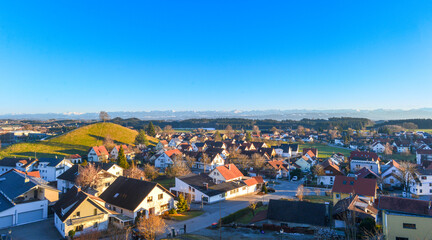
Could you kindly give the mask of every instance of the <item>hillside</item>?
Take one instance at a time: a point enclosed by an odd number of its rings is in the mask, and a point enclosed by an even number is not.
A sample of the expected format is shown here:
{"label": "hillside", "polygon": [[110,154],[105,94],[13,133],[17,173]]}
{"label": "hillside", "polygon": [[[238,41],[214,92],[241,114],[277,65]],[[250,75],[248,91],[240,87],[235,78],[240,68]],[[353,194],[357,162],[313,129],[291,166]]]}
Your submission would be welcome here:
{"label": "hillside", "polygon": [[[81,155],[85,155],[91,146],[99,145],[103,143],[103,139],[107,136],[111,137],[115,143],[129,144],[133,144],[137,131],[112,123],[97,123],[82,127],[57,137],[55,137],[49,140],[35,143],[21,143],[12,145],[0,151],[0,157],[12,156],[23,157],[34,157],[36,152],[36,157],[43,157],[64,156],[77,153]],[[155,144],[159,141],[154,138],[148,137],[151,144]]]}

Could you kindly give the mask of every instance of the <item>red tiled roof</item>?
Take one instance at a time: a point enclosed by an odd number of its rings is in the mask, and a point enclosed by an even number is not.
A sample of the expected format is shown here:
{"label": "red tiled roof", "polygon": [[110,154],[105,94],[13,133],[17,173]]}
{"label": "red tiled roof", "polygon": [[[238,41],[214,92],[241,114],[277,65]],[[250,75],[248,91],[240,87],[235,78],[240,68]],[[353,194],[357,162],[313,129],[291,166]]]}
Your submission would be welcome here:
{"label": "red tiled roof", "polygon": [[73,154],[67,157],[70,159],[80,158],[82,157],[78,154]]}
{"label": "red tiled roof", "polygon": [[317,148],[303,148],[303,156],[305,154],[309,151],[311,151],[314,155],[315,157],[317,154]]}
{"label": "red tiled roof", "polygon": [[105,146],[96,146],[92,147],[98,156],[103,155],[109,155],[108,151],[106,150]]}
{"label": "red tiled roof", "polygon": [[326,173],[327,176],[343,175],[343,174],[340,169],[339,166],[334,163],[331,159],[328,159],[321,164],[324,169],[325,170],[329,170],[333,172],[331,173]]}
{"label": "red tiled roof", "polygon": [[168,145],[168,142],[166,140],[162,140],[159,142],[163,145]]}
{"label": "red tiled roof", "polygon": [[379,177],[378,175],[369,169],[365,167],[363,167],[363,168],[359,170],[356,174],[358,178],[364,178],[368,176],[370,174],[374,175],[377,179]]}
{"label": "red tiled roof", "polygon": [[316,156],[315,155],[313,151],[312,150],[308,150],[305,155],[307,154],[308,155],[312,158]]}
{"label": "red tiled roof", "polygon": [[373,158],[375,160],[380,160],[378,155],[374,152],[357,151],[352,151],[350,155],[350,161],[351,159],[362,158]]}
{"label": "red tiled roof", "polygon": [[284,164],[282,160],[274,160],[266,162],[271,165],[271,166],[277,170],[282,169],[286,171],[288,171],[284,165],[282,164]]}
{"label": "red tiled roof", "polygon": [[227,164],[227,165],[216,167],[216,168],[220,173],[226,180],[229,180],[237,178],[242,177],[244,176],[238,168],[233,164]]}
{"label": "red tiled roof", "polygon": [[165,154],[169,157],[170,157],[174,154],[177,155],[181,155],[181,154],[180,150],[176,149],[171,150],[165,151]]}
{"label": "red tiled roof", "polygon": [[14,169],[15,171],[20,173],[23,174],[34,177],[40,178],[40,173],[39,171],[25,172],[15,169]]}
{"label": "red tiled roof", "polygon": [[27,160],[20,160],[19,162],[23,164],[23,165],[27,164]]}
{"label": "red tiled roof", "polygon": [[361,178],[357,178],[344,176],[336,176],[332,190],[333,191],[331,192],[351,194],[349,193],[367,196],[375,196],[377,186],[377,182],[376,179]]}
{"label": "red tiled roof", "polygon": [[251,186],[262,183],[264,182],[263,178],[260,176],[256,176],[249,179],[245,180],[244,179],[244,183],[249,186]]}

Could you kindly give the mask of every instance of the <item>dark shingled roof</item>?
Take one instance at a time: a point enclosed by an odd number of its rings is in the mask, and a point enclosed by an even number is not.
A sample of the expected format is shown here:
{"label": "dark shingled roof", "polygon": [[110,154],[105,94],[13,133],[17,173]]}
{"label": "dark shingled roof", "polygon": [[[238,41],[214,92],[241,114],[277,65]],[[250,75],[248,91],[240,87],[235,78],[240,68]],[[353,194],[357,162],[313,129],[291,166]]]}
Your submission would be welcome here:
{"label": "dark shingled roof", "polygon": [[36,161],[35,159],[25,158],[2,158],[4,159],[0,160],[0,166],[11,167],[16,167],[16,163],[23,160],[27,163],[23,165],[25,167],[34,162],[35,161]]}
{"label": "dark shingled roof", "polygon": [[[79,206],[86,200],[89,198],[97,198],[84,192],[80,189],[75,186],[73,186],[66,194],[62,196],[62,198],[58,200],[54,206],[52,208],[53,210],[60,219],[62,222],[66,220],[75,209]],[[99,205],[92,201],[89,202],[102,211],[108,213],[109,211],[104,207]],[[61,209],[66,209],[71,206],[72,206],[68,211],[63,213]]]}
{"label": "dark shingled roof", "polygon": [[[218,184],[214,183],[212,178],[205,174],[199,174],[199,175],[191,173],[185,176],[179,177],[178,179],[193,187],[203,193],[210,197],[213,196],[227,192],[231,190],[239,188],[243,186],[247,186],[246,183],[238,181],[225,182]],[[205,187],[204,184],[208,184],[208,188]]]}
{"label": "dark shingled roof", "polygon": [[56,166],[64,159],[56,158],[40,158],[38,159],[39,163],[41,162],[45,162],[43,163],[47,162],[49,164],[46,166]]}
{"label": "dark shingled roof", "polygon": [[100,195],[100,198],[110,204],[133,211],[138,207],[138,206],[156,186],[160,187],[163,190],[170,194],[172,194],[160,185],[154,182],[145,181],[136,179],[128,178],[120,176]]}
{"label": "dark shingled roof", "polygon": [[431,202],[422,200],[404,198],[398,197],[384,196],[380,196],[378,203],[378,209],[385,210],[393,212],[401,213],[419,215],[432,217],[432,208],[429,209]]}
{"label": "dark shingled roof", "polygon": [[272,199],[269,201],[268,212],[268,219],[273,220],[284,222],[298,223],[303,224],[308,224],[318,226],[328,226],[330,223],[329,218],[329,214],[326,208],[330,208],[324,204],[313,203],[301,201],[297,201],[277,200]]}

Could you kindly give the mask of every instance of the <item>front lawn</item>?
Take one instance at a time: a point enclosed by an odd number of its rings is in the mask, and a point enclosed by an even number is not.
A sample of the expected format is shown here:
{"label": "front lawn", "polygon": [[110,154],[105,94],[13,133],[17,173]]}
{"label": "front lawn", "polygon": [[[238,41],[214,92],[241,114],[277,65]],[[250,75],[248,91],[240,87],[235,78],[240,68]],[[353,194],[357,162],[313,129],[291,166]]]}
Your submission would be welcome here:
{"label": "front lawn", "polygon": [[205,212],[204,211],[198,210],[191,210],[182,213],[172,214],[168,215],[175,220],[180,221],[184,221],[201,215]]}
{"label": "front lawn", "polygon": [[303,201],[306,201],[314,203],[320,203],[331,202],[333,201],[332,196],[325,196],[309,195],[305,195],[307,196],[303,196]]}
{"label": "front lawn", "polygon": [[[252,219],[255,216],[252,213],[251,209],[250,211],[241,217],[240,217],[235,221],[242,224],[249,224]],[[267,210],[268,205],[266,205],[255,209],[255,215],[262,211]]]}
{"label": "front lawn", "polygon": [[303,144],[299,144],[299,152],[302,152],[303,148],[317,148],[318,150],[318,157],[321,158],[327,158],[334,154],[335,153],[341,153],[346,157],[350,156],[351,150],[325,145],[327,144],[315,143],[305,143]]}
{"label": "front lawn", "polygon": [[175,185],[175,178],[168,178],[168,177],[164,175],[160,175],[160,176],[153,180],[154,182],[158,183],[164,187],[169,190],[169,188],[174,187]]}

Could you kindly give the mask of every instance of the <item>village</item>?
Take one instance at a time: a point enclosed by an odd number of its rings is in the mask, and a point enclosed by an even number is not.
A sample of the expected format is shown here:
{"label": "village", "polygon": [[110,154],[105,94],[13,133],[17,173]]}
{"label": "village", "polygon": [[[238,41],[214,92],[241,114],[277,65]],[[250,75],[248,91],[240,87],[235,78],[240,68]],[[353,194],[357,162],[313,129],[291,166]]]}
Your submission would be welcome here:
{"label": "village", "polygon": [[[150,123],[145,128],[139,129],[132,144],[119,144],[106,136],[100,143],[89,148],[86,154],[72,153],[65,156],[37,157],[7,156],[0,160],[0,232],[3,239],[238,239],[246,238],[277,239],[430,239],[432,222],[432,135],[426,131],[389,131],[366,129],[337,128],[316,130],[301,126],[293,129],[279,129],[275,127],[260,130],[258,126],[248,129],[233,129],[229,124],[223,129],[174,129],[167,124],[163,129]],[[94,124],[113,124],[104,122]]]}

